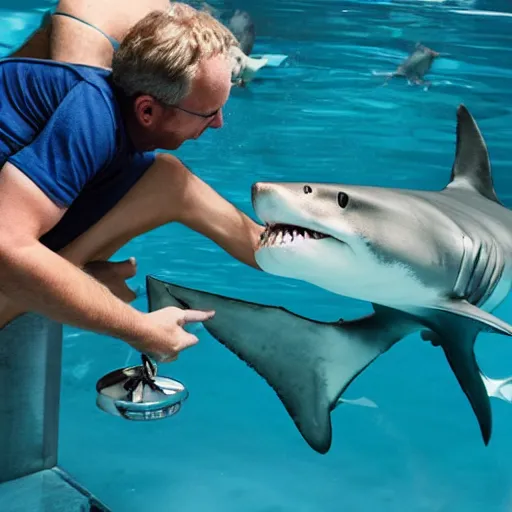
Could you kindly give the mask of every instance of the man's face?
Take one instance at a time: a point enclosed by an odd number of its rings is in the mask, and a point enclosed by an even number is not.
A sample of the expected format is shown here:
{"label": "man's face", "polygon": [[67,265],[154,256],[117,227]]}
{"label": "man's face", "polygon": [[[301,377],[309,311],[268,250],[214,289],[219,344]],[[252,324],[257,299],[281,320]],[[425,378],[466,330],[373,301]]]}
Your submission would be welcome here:
{"label": "man's face", "polygon": [[179,148],[185,140],[196,139],[208,128],[220,128],[223,124],[222,108],[227,101],[231,88],[231,65],[227,58],[220,56],[216,56],[201,63],[188,96],[177,105],[164,107],[161,116],[155,120],[154,134],[156,139],[156,147],[163,149],[173,150]]}

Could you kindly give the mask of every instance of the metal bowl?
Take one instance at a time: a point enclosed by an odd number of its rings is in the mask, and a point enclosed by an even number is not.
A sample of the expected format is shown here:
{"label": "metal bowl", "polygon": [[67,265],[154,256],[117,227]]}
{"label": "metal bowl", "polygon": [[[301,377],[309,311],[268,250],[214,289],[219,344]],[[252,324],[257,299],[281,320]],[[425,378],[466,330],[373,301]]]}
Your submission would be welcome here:
{"label": "metal bowl", "polygon": [[156,367],[147,356],[142,355],[142,365],[118,369],[103,376],[96,384],[97,395],[96,404],[102,410],[110,414],[130,420],[142,421],[166,418],[179,412],[183,403],[188,397],[188,390],[181,382],[167,377],[156,376]]}

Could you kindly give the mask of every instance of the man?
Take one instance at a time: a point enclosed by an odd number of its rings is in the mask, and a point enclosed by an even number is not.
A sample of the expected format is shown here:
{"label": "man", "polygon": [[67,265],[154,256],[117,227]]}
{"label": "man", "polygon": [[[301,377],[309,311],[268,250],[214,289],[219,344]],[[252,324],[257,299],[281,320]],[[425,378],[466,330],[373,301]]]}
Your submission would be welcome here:
{"label": "man", "polygon": [[[155,164],[133,188],[125,199],[85,237],[80,237],[80,244],[61,254],[80,264],[90,262],[92,258],[108,258],[125,243],[134,237],[164,223],[175,221],[184,222],[181,213],[184,208],[172,208],[186,198],[179,191],[186,191],[190,210],[196,212],[196,220],[188,219],[188,226],[206,235],[242,262],[258,268],[254,258],[254,248],[263,229],[218,195],[201,180],[187,170],[180,161],[167,155],[157,154]],[[47,17],[40,28],[12,56],[50,59],[66,62],[110,68],[114,51],[133,25],[152,10],[166,11],[170,5],[169,0],[60,0],[52,16]],[[84,269],[106,284],[118,296],[127,301],[133,300],[136,296],[123,282],[135,274],[135,263],[129,261],[117,263],[96,261],[86,265]],[[0,300],[0,327],[22,310],[12,304],[3,306]]]}
{"label": "man", "polygon": [[[98,257],[108,258],[127,238],[170,220],[177,220],[207,235],[236,257],[254,266],[253,248],[261,228],[193,176],[174,156],[148,153],[156,148],[175,149],[188,139],[198,138],[207,128],[222,127],[222,107],[230,94],[231,72],[227,54],[230,46],[236,44],[232,34],[210,16],[174,2],[172,13],[158,12],[149,14],[129,31],[115,56],[112,75],[107,70],[39,61],[5,61],[0,64],[0,95],[2,106],[0,122],[0,154],[4,163],[0,178],[0,290],[4,293],[6,310],[34,310],[58,321],[118,337],[160,361],[173,359],[180,350],[197,342],[197,338],[185,332],[180,326],[189,321],[205,321],[213,312],[182,311],[174,308],[143,314],[118,299],[103,286],[76,267]],[[129,189],[124,208],[146,201],[158,206],[143,214],[136,227],[128,229],[126,220],[117,225],[114,206]],[[92,243],[79,243],[95,223],[104,216],[116,230],[107,235],[100,221]],[[149,198],[143,193],[149,182],[156,183],[161,196]],[[69,261],[54,253],[59,250]]]}

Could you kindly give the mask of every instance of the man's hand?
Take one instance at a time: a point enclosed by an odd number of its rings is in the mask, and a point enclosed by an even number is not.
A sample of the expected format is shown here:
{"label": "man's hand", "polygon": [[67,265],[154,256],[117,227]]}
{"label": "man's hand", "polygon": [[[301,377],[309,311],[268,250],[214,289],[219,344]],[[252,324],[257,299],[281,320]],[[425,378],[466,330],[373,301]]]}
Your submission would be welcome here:
{"label": "man's hand", "polygon": [[152,340],[148,340],[147,343],[131,343],[136,349],[148,355],[158,362],[170,362],[176,360],[179,352],[198,343],[198,338],[194,335],[189,333],[182,328],[187,324],[206,321],[214,316],[215,312],[211,311],[185,310],[171,306],[147,314],[147,316],[154,325],[162,328],[166,336],[162,341]]}
{"label": "man's hand", "polygon": [[112,293],[125,302],[130,303],[136,298],[135,292],[129,288],[125,281],[135,276],[137,270],[135,258],[130,258],[122,262],[100,261],[92,261],[83,266],[83,270],[109,288]]}

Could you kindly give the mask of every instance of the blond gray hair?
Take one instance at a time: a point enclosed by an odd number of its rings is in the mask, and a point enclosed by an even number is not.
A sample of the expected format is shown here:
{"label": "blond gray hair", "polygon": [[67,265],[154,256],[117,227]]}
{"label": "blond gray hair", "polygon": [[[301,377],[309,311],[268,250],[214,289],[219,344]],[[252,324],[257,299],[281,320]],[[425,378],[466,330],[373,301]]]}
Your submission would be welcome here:
{"label": "blond gray hair", "polygon": [[150,13],[133,26],[122,41],[120,47],[114,54],[112,65],[112,77],[115,85],[121,88],[128,97],[140,94],[148,94],[165,104],[172,105],[179,103],[189,93],[192,81],[202,60],[223,54],[228,58],[230,47],[240,45],[233,34],[222,24],[206,12],[197,10],[186,4],[174,1],[168,11],[154,11]]}

